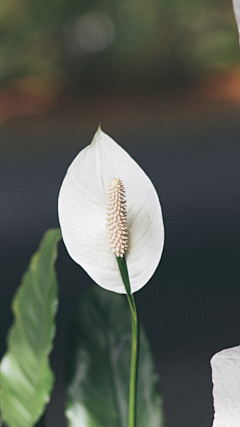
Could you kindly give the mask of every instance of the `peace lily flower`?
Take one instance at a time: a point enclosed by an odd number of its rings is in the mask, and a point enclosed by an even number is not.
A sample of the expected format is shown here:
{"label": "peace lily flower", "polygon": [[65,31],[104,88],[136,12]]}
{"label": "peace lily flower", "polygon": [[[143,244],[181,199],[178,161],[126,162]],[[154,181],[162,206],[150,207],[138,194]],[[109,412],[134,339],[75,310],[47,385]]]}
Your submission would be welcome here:
{"label": "peace lily flower", "polygon": [[163,250],[164,236],[163,220],[159,200],[153,184],[136,162],[112,139],[102,131],[99,126],[91,144],[82,150],[73,161],[68,170],[61,187],[59,197],[59,219],[64,243],[70,255],[76,263],[80,264],[94,281],[103,288],[119,293],[126,293],[119,271],[116,256],[120,257],[125,256],[128,269],[132,293],[143,287],[150,279],[157,267]]}

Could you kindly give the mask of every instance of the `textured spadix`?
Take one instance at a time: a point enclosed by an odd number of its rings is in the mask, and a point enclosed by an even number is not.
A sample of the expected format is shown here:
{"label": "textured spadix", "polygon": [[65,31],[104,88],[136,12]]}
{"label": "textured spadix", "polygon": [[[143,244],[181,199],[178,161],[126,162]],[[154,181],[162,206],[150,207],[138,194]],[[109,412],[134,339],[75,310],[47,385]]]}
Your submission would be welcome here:
{"label": "textured spadix", "polygon": [[110,238],[110,247],[115,255],[119,257],[123,257],[124,253],[127,249],[128,245],[127,218],[125,195],[124,187],[119,178],[113,178],[110,182],[109,186],[108,197],[108,207],[107,220],[108,224],[107,226],[108,234]]}
{"label": "textured spadix", "polygon": [[63,239],[70,256],[83,267],[96,283],[106,289],[121,293],[126,293],[119,272],[116,258],[110,247],[107,226],[107,213],[109,184],[113,177],[117,177],[124,183],[127,215],[128,247],[125,254],[128,267],[132,293],[136,291],[146,284],[153,274],[159,262],[162,253],[164,238],[164,230],[161,209],[157,194],[153,185],[150,180],[139,166],[124,150],[99,128],[96,133],[91,144],[82,150],[73,161],[68,170],[61,187],[59,197],[59,218]]}

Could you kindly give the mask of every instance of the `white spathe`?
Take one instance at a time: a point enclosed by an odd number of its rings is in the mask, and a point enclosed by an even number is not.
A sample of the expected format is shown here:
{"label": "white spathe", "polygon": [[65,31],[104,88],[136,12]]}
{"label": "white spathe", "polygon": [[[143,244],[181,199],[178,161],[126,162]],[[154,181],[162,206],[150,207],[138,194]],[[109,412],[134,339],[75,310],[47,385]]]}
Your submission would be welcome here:
{"label": "white spathe", "polygon": [[214,355],[211,360],[213,388],[214,416],[213,427],[240,427],[240,345],[232,348],[222,350]]}
{"label": "white spathe", "polygon": [[119,293],[125,293],[125,291],[118,268],[116,257],[111,252],[107,230],[107,200],[108,186],[112,178],[118,178],[122,181],[125,188],[126,196],[127,222],[129,242],[127,251],[125,255],[128,268],[132,292],[139,290],[148,282],[158,265],[162,254],[164,239],[164,229],[160,203],[155,189],[151,181],[135,161],[112,139],[98,128],[91,144],[82,150],[73,161],[68,170],[61,187],[59,197],[59,219],[64,243],[71,257],[84,268],[91,278],[99,285],[106,289]]}
{"label": "white spathe", "polygon": [[240,0],[233,0],[233,8],[235,15],[236,23],[237,21],[238,32],[240,35]]}

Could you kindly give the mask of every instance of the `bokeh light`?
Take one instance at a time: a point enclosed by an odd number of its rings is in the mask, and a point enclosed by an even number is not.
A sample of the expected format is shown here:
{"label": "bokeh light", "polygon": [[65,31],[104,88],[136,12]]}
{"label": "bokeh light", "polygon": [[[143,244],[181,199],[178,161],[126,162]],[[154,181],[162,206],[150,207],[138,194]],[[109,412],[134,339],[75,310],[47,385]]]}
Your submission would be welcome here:
{"label": "bokeh light", "polygon": [[[71,29],[73,33],[73,38],[75,42],[75,46],[70,46],[70,49],[80,54],[84,51],[87,52],[92,53],[101,51],[107,48],[113,41],[115,37],[115,32],[116,32],[113,20],[106,14],[101,12],[94,12],[90,13],[87,13],[80,17],[74,24]],[[78,45],[78,50],[73,48]]]}

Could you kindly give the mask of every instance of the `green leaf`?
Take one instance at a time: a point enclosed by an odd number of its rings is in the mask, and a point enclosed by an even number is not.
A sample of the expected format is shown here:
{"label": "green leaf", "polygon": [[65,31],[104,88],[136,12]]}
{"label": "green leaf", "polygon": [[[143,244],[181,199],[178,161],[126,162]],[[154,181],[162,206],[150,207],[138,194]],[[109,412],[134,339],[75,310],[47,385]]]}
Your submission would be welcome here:
{"label": "green leaf", "polygon": [[53,229],[46,232],[40,244],[38,251],[33,255],[28,269],[24,275],[21,284],[14,297],[12,307],[14,318],[14,322],[8,334],[7,345],[8,349],[1,362],[1,403],[2,419],[10,427],[32,427],[41,416],[49,399],[53,384],[54,377],[49,365],[49,357],[55,332],[54,318],[57,310],[57,281],[54,266],[57,254],[56,246],[61,237],[60,229]]}
{"label": "green leaf", "polygon": [[[128,397],[130,366],[131,340],[131,315],[124,296],[119,294],[107,291],[95,285],[86,295],[79,305],[70,330],[70,334],[67,344],[66,371],[67,377],[67,404],[66,413],[69,427],[128,427]],[[147,339],[141,327],[140,334],[140,341],[137,394],[137,427],[163,427],[163,420],[162,401],[158,389],[159,378],[155,368]]]}

